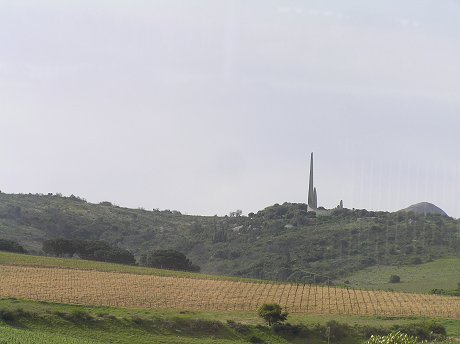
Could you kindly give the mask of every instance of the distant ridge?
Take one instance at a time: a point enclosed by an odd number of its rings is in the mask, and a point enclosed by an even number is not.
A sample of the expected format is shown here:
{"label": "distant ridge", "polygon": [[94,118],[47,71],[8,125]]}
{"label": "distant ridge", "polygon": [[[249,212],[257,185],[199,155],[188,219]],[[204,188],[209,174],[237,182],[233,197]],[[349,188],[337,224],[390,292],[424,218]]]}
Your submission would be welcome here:
{"label": "distant ridge", "polygon": [[[102,241],[114,247],[129,250],[138,259],[147,253],[162,249],[172,249],[183,253],[192,261],[201,267],[203,273],[209,274],[304,283],[324,283],[366,268],[379,265],[397,266],[429,261],[433,257],[460,257],[458,229],[460,221],[446,216],[429,216],[419,215],[411,220],[403,213],[395,213],[342,208],[327,210],[321,207],[310,213],[307,204],[301,203],[274,204],[247,216],[232,214],[225,216],[206,216],[184,215],[174,210],[153,210],[123,208],[106,201],[95,205],[75,196],[65,197],[59,194],[10,194],[0,193],[0,239],[16,242],[31,253],[41,254],[44,240],[57,238]],[[398,239],[384,250],[381,244],[387,235]],[[423,250],[414,249],[414,238]]]}
{"label": "distant ridge", "polygon": [[406,208],[399,211],[408,212],[413,212],[419,214],[427,215],[428,214],[440,214],[448,217],[447,213],[442,210],[442,209],[431,203],[426,202],[422,202],[410,206]]}

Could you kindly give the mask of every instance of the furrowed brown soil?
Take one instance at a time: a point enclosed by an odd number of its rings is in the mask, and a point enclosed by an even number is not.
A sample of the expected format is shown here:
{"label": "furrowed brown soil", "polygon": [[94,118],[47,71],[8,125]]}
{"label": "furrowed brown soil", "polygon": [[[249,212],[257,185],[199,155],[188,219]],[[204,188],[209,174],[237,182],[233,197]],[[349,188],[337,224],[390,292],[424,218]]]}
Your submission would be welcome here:
{"label": "furrowed brown soil", "polygon": [[278,303],[291,313],[373,315],[390,316],[421,316],[459,319],[460,315],[460,298],[430,295],[377,291],[366,291],[314,285],[259,283],[158,276],[84,270],[0,265],[0,297],[10,297],[62,303],[135,308],[152,308],[207,311],[254,311],[264,303]]}

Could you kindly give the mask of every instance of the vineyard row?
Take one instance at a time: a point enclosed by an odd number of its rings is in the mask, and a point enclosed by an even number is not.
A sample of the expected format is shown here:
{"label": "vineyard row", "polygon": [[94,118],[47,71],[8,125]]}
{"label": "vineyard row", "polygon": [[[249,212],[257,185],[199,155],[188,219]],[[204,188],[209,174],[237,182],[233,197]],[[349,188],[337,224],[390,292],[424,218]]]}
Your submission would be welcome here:
{"label": "vineyard row", "polygon": [[0,297],[12,297],[71,304],[106,306],[136,308],[150,308],[207,311],[254,311],[264,303],[277,303],[291,313],[371,315],[390,316],[422,316],[460,319],[460,298],[430,295],[380,291],[369,291],[314,285],[254,283],[219,280],[181,278],[123,273],[54,268],[47,268],[0,265]]}

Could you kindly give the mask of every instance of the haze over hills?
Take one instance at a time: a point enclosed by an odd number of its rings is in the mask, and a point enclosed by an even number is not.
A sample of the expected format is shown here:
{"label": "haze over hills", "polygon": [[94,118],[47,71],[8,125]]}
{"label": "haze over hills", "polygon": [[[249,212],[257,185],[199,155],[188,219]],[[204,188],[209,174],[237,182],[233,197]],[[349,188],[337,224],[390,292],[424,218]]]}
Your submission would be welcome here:
{"label": "haze over hills", "polygon": [[45,239],[56,238],[91,240],[101,240],[132,251],[138,259],[141,254],[157,249],[175,249],[185,254],[206,273],[277,280],[316,282],[343,276],[367,267],[377,265],[396,265],[417,264],[448,256],[458,257],[460,252],[459,221],[439,214],[393,213],[362,210],[337,209],[321,216],[308,212],[305,204],[276,204],[248,216],[192,216],[169,210],[147,210],[122,208],[107,202],[91,204],[77,197],[63,197],[59,195],[21,195],[1,193],[0,198],[0,238],[17,241],[33,253],[40,253],[42,243]]}
{"label": "haze over hills", "polygon": [[0,11],[0,101],[0,265],[0,344],[228,344],[263,343],[368,344],[387,341],[444,344],[460,341],[460,172],[458,157],[460,114],[460,5],[458,1],[226,1],[31,1],[1,0]]}

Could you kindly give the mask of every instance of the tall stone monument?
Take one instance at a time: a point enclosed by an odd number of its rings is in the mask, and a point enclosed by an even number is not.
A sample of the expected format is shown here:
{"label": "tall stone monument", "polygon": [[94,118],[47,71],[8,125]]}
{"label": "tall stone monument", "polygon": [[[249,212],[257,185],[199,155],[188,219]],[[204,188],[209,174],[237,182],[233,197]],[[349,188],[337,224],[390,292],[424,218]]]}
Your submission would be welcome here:
{"label": "tall stone monument", "polygon": [[315,186],[314,188],[313,169],[313,153],[311,153],[310,168],[309,186],[308,197],[308,206],[313,209],[317,209],[317,192]]}

